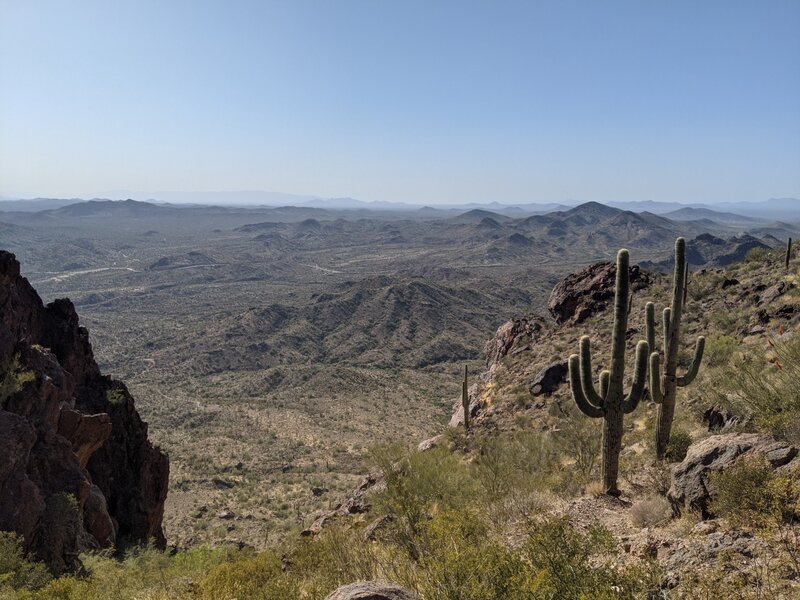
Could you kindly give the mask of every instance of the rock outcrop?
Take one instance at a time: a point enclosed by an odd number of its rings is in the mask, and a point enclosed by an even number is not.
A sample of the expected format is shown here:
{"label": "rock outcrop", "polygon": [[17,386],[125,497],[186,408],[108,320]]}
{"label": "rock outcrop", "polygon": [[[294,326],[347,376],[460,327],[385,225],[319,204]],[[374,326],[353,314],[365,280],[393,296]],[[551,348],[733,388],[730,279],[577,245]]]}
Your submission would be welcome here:
{"label": "rock outcrop", "polygon": [[[549,298],[548,309],[551,315],[558,324],[578,324],[605,310],[613,298],[616,274],[616,266],[608,262],[601,262],[590,266],[565,278],[555,286]],[[634,292],[650,285],[651,277],[649,273],[640,269],[636,264],[630,267],[630,285]]]}
{"label": "rock outcrop", "polygon": [[494,372],[502,359],[507,356],[529,349],[546,326],[544,319],[534,315],[526,315],[509,320],[498,328],[494,336],[485,343],[484,352],[490,375]]}
{"label": "rock outcrop", "polygon": [[371,581],[369,582],[359,582],[343,586],[339,588],[327,596],[326,600],[420,600],[418,596],[397,585],[385,582],[377,581]]}
{"label": "rock outcrop", "polygon": [[529,386],[530,395],[536,396],[548,394],[552,394],[566,381],[568,373],[568,364],[566,360],[559,360],[551,363],[538,372]]}
{"label": "rock outcrop", "polygon": [[167,457],[147,439],[147,425],[139,418],[133,399],[124,384],[101,374],[95,361],[86,328],[81,327],[72,302],[62,298],[45,306],[28,281],[20,275],[20,267],[14,255],[0,250],[0,530],[14,531],[23,537],[25,549],[46,562],[55,573],[77,567],[78,552],[91,548],[120,548],[149,540],[163,547],[166,541],[161,526],[167,489],[169,467]]}
{"label": "rock outcrop", "polygon": [[733,466],[737,461],[746,456],[761,455],[775,468],[784,467],[794,460],[799,450],[786,442],[778,441],[768,435],[755,433],[731,433],[711,436],[691,445],[683,461],[674,467],[672,474],[671,485],[667,495],[676,513],[686,510],[696,511],[705,518],[710,516],[709,506],[711,498],[708,485],[711,473],[723,471]]}

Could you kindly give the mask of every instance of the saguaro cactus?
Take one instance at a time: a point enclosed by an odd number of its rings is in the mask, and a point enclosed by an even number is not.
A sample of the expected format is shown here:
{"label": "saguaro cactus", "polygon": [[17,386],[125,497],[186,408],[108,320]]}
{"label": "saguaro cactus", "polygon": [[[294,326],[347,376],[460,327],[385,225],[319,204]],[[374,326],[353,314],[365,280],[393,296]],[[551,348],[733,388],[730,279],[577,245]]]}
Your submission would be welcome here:
{"label": "saguaro cactus", "polygon": [[589,335],[580,339],[579,353],[569,357],[569,376],[573,397],[579,409],[589,418],[604,418],[602,450],[602,478],[605,493],[616,496],[619,492],[617,485],[619,458],[623,433],[623,417],[634,410],[643,396],[647,369],[648,343],[640,340],[636,348],[635,369],[632,387],[627,395],[624,394],[623,383],[625,364],[625,352],[628,315],[629,281],[629,256],[627,250],[621,249],[617,256],[617,265],[611,355],[611,369],[602,371],[599,377],[599,393],[594,388]]}
{"label": "saguaro cactus", "polygon": [[675,260],[672,301],[671,306],[663,311],[663,347],[665,364],[663,376],[660,367],[661,361],[659,353],[655,349],[655,312],[653,302],[646,304],[646,335],[651,349],[649,390],[653,400],[658,406],[656,425],[656,454],[659,459],[664,458],[669,440],[674,414],[677,388],[691,384],[698,372],[703,355],[705,340],[703,336],[698,337],[691,365],[685,375],[677,376],[678,354],[680,347],[680,328],[684,305],[686,299],[687,267],[685,260],[685,240],[681,237],[675,241]]}
{"label": "saguaro cactus", "polygon": [[789,238],[788,240],[785,258],[785,267],[788,269],[791,256],[792,242],[792,238]]}
{"label": "saguaro cactus", "polygon": [[464,416],[464,425],[465,431],[469,431],[470,427],[470,403],[468,389],[468,366],[464,365],[464,375],[462,385],[462,404]]}

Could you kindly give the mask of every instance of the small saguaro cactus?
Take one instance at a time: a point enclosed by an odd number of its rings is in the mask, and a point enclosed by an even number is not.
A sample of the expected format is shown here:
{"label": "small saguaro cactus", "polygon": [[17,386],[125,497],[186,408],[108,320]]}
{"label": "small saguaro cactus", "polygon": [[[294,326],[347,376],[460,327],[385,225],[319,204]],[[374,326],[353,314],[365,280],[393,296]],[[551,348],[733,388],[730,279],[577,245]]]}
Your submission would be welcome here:
{"label": "small saguaro cactus", "polygon": [[788,270],[791,257],[792,242],[792,238],[789,238],[787,244],[785,259],[785,266]]}
{"label": "small saguaro cactus", "polygon": [[648,345],[646,341],[640,341],[636,347],[635,370],[632,386],[628,394],[624,394],[623,385],[628,314],[629,282],[629,253],[623,248],[617,255],[617,262],[611,354],[611,369],[602,371],[599,377],[599,392],[594,388],[591,357],[590,338],[586,335],[581,338],[579,347],[580,353],[571,355],[568,362],[570,382],[573,397],[579,409],[589,418],[604,418],[602,449],[602,476],[604,493],[615,496],[619,495],[617,481],[623,430],[623,417],[634,410],[642,398],[645,386],[647,367]]}
{"label": "small saguaro cactus", "polygon": [[656,454],[659,459],[665,458],[674,416],[677,388],[686,386],[692,383],[698,373],[703,356],[705,340],[703,336],[698,337],[691,365],[685,375],[677,376],[678,356],[680,345],[680,328],[684,305],[686,299],[687,269],[688,265],[685,261],[685,240],[681,236],[675,242],[675,262],[671,306],[663,310],[663,337],[664,369],[663,376],[660,368],[661,360],[655,344],[655,310],[652,301],[646,304],[646,336],[652,352],[650,356],[649,391],[653,400],[658,406],[656,425]]}
{"label": "small saguaro cactus", "polygon": [[468,389],[468,366],[464,365],[464,375],[462,385],[462,404],[464,416],[464,425],[465,431],[469,431],[470,427],[470,403]]}

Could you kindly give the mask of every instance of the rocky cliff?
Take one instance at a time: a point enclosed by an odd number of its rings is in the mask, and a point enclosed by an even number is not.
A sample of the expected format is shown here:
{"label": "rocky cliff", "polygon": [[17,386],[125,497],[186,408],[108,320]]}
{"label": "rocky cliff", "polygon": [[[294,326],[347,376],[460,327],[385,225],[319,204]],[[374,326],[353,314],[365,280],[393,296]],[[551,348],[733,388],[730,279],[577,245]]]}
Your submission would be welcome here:
{"label": "rocky cliff", "polygon": [[14,531],[24,539],[25,548],[47,563],[55,573],[78,566],[78,553],[89,548],[120,548],[150,540],[161,547],[166,543],[161,526],[170,468],[166,455],[148,441],[146,425],[137,414],[133,399],[124,384],[101,374],[95,361],[87,330],[80,326],[73,304],[67,299],[59,299],[46,306],[21,272],[15,255],[0,250],[0,530]]}

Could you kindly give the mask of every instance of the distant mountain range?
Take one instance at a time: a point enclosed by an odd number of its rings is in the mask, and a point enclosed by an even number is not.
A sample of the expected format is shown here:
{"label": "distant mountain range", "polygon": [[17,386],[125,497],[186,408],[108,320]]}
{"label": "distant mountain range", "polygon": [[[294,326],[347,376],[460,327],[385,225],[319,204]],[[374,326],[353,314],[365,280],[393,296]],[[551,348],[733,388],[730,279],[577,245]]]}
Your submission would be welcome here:
{"label": "distant mountain range", "polygon": [[[155,194],[156,199],[132,200],[158,206],[186,207],[191,206],[215,206],[229,208],[247,208],[287,206],[333,210],[355,210],[385,212],[416,212],[417,216],[432,217],[451,215],[471,210],[485,210],[512,217],[520,217],[566,210],[583,203],[577,202],[508,204],[499,202],[429,205],[396,202],[364,201],[348,197],[328,198],[270,192],[245,191],[241,192],[206,192],[192,193],[174,192]],[[609,201],[602,204],[612,207],[637,212],[648,212],[683,221],[707,218],[723,223],[744,223],[754,220],[769,221],[778,219],[790,221],[800,221],[800,199],[790,198],[773,198],[765,201],[717,203],[713,204],[645,201]],[[35,212],[58,209],[70,205],[93,201],[97,207],[108,199],[97,198],[87,201],[80,199],[37,198],[28,200],[0,198],[0,212]]]}

